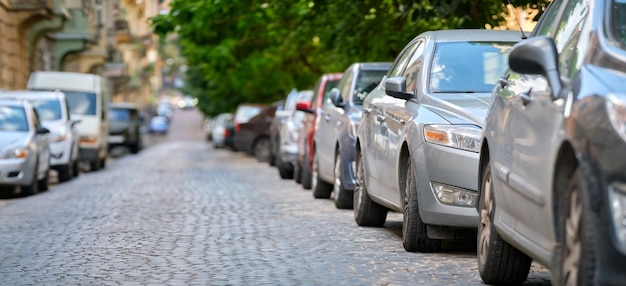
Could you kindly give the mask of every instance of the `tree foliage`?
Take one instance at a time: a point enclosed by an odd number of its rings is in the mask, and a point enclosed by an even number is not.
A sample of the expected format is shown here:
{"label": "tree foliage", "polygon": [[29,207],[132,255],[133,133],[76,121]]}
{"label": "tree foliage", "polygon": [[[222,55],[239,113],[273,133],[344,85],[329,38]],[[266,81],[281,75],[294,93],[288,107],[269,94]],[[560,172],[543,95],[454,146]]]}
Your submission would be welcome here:
{"label": "tree foliage", "polygon": [[[496,0],[451,0],[445,1],[423,0],[363,0],[357,1],[341,0],[172,0],[170,14],[154,16],[151,23],[155,33],[164,36],[169,33],[177,33],[189,67],[186,73],[186,92],[199,99],[200,109],[209,116],[232,110],[241,102],[269,102],[284,98],[291,88],[309,89],[322,73],[342,71],[354,62],[373,61],[392,61],[405,44],[421,32],[429,30],[464,28],[483,28],[486,24],[497,27],[503,20],[504,2]],[[548,0],[519,0],[512,3],[517,6],[532,5],[540,10],[547,5]]]}

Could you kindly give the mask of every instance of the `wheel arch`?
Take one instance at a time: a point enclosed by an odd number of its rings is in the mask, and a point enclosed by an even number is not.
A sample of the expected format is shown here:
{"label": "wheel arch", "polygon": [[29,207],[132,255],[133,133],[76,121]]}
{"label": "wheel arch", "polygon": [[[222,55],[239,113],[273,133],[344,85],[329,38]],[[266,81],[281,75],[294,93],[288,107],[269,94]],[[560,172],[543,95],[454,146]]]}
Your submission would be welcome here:
{"label": "wheel arch", "polygon": [[410,159],[410,153],[408,145],[406,141],[402,144],[398,161],[398,182],[400,198],[400,202],[404,202],[404,195],[406,191],[407,170],[407,166]]}
{"label": "wheel arch", "polygon": [[554,215],[553,217],[553,221],[555,233],[555,237],[558,242],[563,241],[559,230],[561,226],[561,222],[560,215],[564,206],[563,201],[555,198],[560,198],[566,195],[569,180],[579,164],[574,148],[569,142],[565,141],[560,146],[555,159],[552,187],[552,206]]}
{"label": "wheel arch", "polygon": [[[478,179],[477,186],[478,186],[477,193],[477,197],[476,202],[479,202],[481,194],[480,190],[482,186],[482,179],[484,175],[484,171],[488,164],[490,160],[489,146],[488,142],[486,138],[483,138],[483,140],[481,146],[479,158],[479,165],[478,174],[477,181]],[[479,209],[480,207],[478,203],[476,203],[476,207],[477,211],[481,211]]]}

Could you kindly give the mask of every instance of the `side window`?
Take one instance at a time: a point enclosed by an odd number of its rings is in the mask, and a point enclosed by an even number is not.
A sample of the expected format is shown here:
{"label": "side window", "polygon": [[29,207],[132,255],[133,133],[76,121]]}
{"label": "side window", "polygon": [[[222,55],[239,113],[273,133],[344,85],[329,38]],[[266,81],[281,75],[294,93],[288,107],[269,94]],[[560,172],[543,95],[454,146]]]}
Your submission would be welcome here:
{"label": "side window", "polygon": [[416,88],[417,75],[422,65],[423,56],[425,44],[423,40],[419,40],[416,45],[417,47],[415,51],[408,62],[405,70],[402,74],[406,79],[406,91],[414,91]]}
{"label": "side window", "polygon": [[[580,35],[582,34],[590,8],[589,0],[570,0],[567,4],[557,28],[556,34],[554,38],[559,54],[559,68],[561,73],[569,77],[573,77],[578,71],[583,59],[584,55],[579,53],[579,46],[589,44],[585,42],[579,43]],[[584,49],[586,47],[580,47]]]}
{"label": "side window", "polygon": [[31,116],[33,119],[33,126],[36,128],[34,129],[38,129],[41,125],[38,113],[37,113],[36,109],[33,108],[31,112]]}
{"label": "side window", "polygon": [[534,32],[534,36],[539,35],[543,35],[547,36],[551,34],[554,24],[557,20],[558,13],[560,9],[562,1],[560,0],[554,0],[549,6],[542,16],[537,25]]}
{"label": "side window", "polygon": [[345,103],[349,102],[350,98],[349,98],[351,90],[351,88],[353,84],[354,72],[353,68],[350,68],[344,75],[340,81],[339,80],[338,86],[340,89],[342,99],[344,103]]}
{"label": "side window", "polygon": [[313,89],[314,91],[314,93],[312,101],[312,107],[315,107],[317,103],[318,98],[321,92],[320,93],[321,84],[322,80],[320,78],[316,83]]}
{"label": "side window", "polygon": [[394,63],[390,69],[387,75],[388,78],[391,77],[397,76],[403,71],[407,61],[412,54],[415,49],[418,42],[416,41],[415,41],[411,43],[399,54]]}

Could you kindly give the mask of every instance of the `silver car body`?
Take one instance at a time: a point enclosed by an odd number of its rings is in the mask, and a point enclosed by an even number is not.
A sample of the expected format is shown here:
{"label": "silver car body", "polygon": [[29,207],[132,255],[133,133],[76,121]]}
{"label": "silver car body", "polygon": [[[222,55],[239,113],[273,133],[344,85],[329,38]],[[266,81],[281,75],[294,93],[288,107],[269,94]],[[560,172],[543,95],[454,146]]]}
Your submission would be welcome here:
{"label": "silver car body", "polygon": [[213,146],[220,148],[226,146],[225,137],[225,133],[229,125],[232,125],[233,115],[232,113],[221,113],[217,117],[213,119],[214,124],[210,132],[212,133],[212,142]]}
{"label": "silver car body", "polygon": [[[24,100],[12,100],[0,99],[0,112],[0,185],[28,186],[47,177],[47,174],[50,168],[50,150],[47,134],[37,134],[36,129],[41,127],[34,109],[31,104]],[[8,117],[9,113],[15,114]]]}
{"label": "silver car body", "polygon": [[[357,153],[362,154],[367,192],[373,202],[395,211],[403,212],[407,159],[413,164],[417,183],[417,197],[420,219],[428,225],[477,228],[477,210],[474,208],[477,186],[476,178],[478,171],[478,150],[468,145],[477,144],[489,104],[491,89],[506,66],[506,50],[521,39],[521,33],[509,31],[477,30],[449,30],[423,33],[414,38],[400,54],[379,86],[367,96],[364,103],[362,123],[357,131]],[[436,49],[444,45],[464,42],[481,43],[502,43],[501,47],[496,47],[491,55],[472,54],[471,49],[455,53],[449,52],[446,56],[453,57],[458,61],[474,62],[469,71],[461,73],[456,80],[464,90],[434,90],[434,80],[443,81],[447,76],[437,77],[437,72],[445,70],[445,66],[436,66]],[[440,132],[446,128],[456,132],[468,146],[462,148],[425,141],[425,127]],[[403,96],[389,96],[388,84],[399,84],[398,80],[407,86]]]}
{"label": "silver car body", "polygon": [[71,165],[79,160],[79,137],[76,125],[79,121],[71,116],[65,94],[59,91],[2,91],[0,94],[0,99],[5,98],[28,100],[38,112],[40,119],[42,125],[50,130],[50,163],[52,167],[65,166]]}
{"label": "silver car body", "polygon": [[278,155],[280,158],[280,162],[284,163],[288,163],[293,167],[297,162],[299,129],[303,127],[303,121],[305,113],[302,111],[295,110],[296,103],[300,101],[310,101],[313,96],[313,90],[304,90],[299,92],[295,100],[288,100],[285,105],[285,112],[289,112],[286,116],[285,121],[281,126],[280,133],[280,142]]}

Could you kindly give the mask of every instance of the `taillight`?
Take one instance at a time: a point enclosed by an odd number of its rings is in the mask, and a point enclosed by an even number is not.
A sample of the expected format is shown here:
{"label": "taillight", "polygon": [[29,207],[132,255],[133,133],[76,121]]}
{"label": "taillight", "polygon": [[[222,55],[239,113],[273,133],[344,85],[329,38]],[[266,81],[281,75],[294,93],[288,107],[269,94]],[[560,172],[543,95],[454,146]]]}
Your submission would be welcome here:
{"label": "taillight", "polygon": [[237,121],[237,123],[235,123],[234,128],[235,133],[238,133],[240,130],[240,125]]}
{"label": "taillight", "polygon": [[227,138],[231,136],[231,135],[230,129],[225,129],[224,133],[224,137]]}

